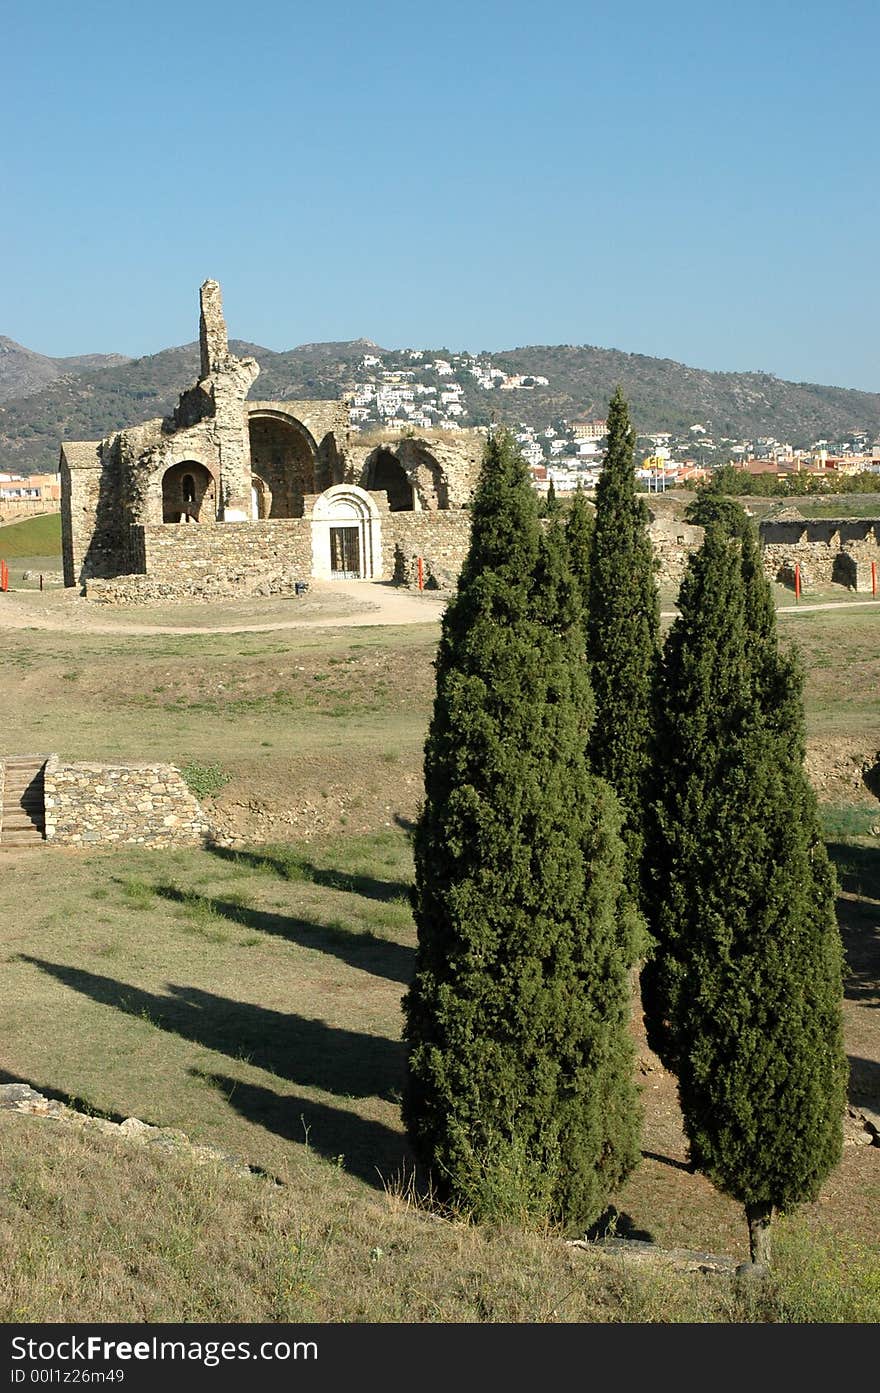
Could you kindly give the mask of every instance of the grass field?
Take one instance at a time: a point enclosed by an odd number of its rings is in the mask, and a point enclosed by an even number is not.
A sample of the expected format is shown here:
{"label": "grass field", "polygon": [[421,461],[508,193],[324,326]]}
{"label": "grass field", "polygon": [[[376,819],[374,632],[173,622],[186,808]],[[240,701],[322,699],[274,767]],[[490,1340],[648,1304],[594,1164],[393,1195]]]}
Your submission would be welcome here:
{"label": "grass field", "polygon": [[[16,1240],[1,1247],[0,1319],[78,1319],[685,1320],[750,1318],[729,1283],[633,1274],[566,1249],[558,1237],[428,1218],[405,1198],[413,1167],[398,1113],[403,1073],[399,999],[412,967],[414,932],[407,897],[412,862],[406,832],[397,828],[359,837],[227,851],[45,853],[47,870],[35,895],[33,854],[4,869],[0,893],[4,932],[3,1080],[20,1080],[100,1115],[138,1117],[232,1151],[280,1182],[240,1180],[215,1167],[198,1169],[100,1137],[64,1134],[60,1125],[0,1115],[0,1229]],[[849,1148],[818,1203],[780,1226],[780,1268],[760,1318],[875,1320],[880,1314],[880,1269],[870,1256],[879,1236],[880,1153],[876,1147]],[[741,1211],[688,1169],[672,1082],[640,1043],[647,1114],[646,1158],[617,1199],[619,1231],[648,1234],[659,1243],[747,1256]],[[835,848],[850,893],[853,934],[861,942],[860,917],[880,900],[880,862],[873,846]],[[869,952],[846,1003],[855,1050],[869,1048],[859,1033],[877,989],[877,958]]]}
{"label": "grass field", "polygon": [[[817,1202],[780,1223],[778,1272],[762,1296],[736,1289],[727,1280],[638,1271],[565,1247],[558,1235],[469,1226],[465,1218],[429,1216],[412,1201],[413,1168],[398,1110],[403,1076],[400,997],[411,971],[416,938],[407,896],[413,870],[407,829],[421,793],[421,749],[431,704],[437,625],[289,631],[270,634],[127,635],[26,629],[4,634],[4,753],[57,750],[69,758],[156,759],[221,765],[231,779],[209,803],[221,825],[246,840],[234,849],[81,853],[46,848],[0,860],[2,943],[0,1081],[20,1080],[95,1113],[169,1126],[240,1156],[266,1175],[245,1180],[219,1167],[43,1121],[0,1114],[0,1320],[354,1320],[511,1321],[876,1320],[880,1315],[880,1147],[850,1146]],[[645,1159],[616,1200],[618,1231],[650,1234],[658,1244],[748,1255],[740,1209],[688,1170],[674,1085],[638,1037],[646,1114]],[[826,798],[826,829],[841,876],[840,914],[849,954],[846,1016],[855,1103],[878,1107],[880,964],[880,839],[868,834],[877,804],[844,781]],[[807,705],[812,741],[822,748],[880,749],[880,608],[783,616],[782,639],[799,642],[808,672]]]}

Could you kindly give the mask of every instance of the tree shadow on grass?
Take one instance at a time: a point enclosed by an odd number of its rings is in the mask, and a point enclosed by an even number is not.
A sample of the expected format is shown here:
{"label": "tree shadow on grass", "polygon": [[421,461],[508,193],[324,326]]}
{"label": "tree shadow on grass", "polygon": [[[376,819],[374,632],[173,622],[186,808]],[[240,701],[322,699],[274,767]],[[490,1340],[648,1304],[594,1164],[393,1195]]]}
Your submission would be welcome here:
{"label": "tree shadow on grass", "polygon": [[601,1241],[608,1238],[618,1238],[632,1241],[655,1242],[650,1231],[639,1228],[628,1213],[619,1211],[616,1206],[610,1205],[599,1217],[584,1235],[588,1241]]}
{"label": "tree shadow on grass", "polygon": [[848,893],[874,900],[880,900],[880,847],[854,845],[843,842],[828,842],[827,847],[828,853],[836,869],[841,889]]}
{"label": "tree shadow on grass", "polygon": [[850,1071],[848,1090],[849,1102],[856,1107],[866,1107],[876,1112],[880,1112],[880,1061],[849,1055]]}
{"label": "tree shadow on grass", "polygon": [[207,848],[211,854],[230,863],[261,871],[271,871],[281,879],[289,881],[306,881],[331,889],[347,892],[383,902],[391,902],[402,899],[408,900],[410,886],[408,882],[397,880],[382,880],[364,873],[347,872],[333,867],[322,867],[286,848],[267,848],[263,850],[229,848],[216,844],[209,844]]}
{"label": "tree shadow on grass", "polygon": [[249,929],[277,936],[303,947],[326,953],[355,968],[403,985],[409,985],[413,974],[415,954],[412,948],[382,938],[368,931],[351,930],[276,913],[251,909],[236,902],[183,890],[171,885],[158,885],[153,887],[156,894],[174,903],[191,907],[194,911],[212,914]]}
{"label": "tree shadow on grass", "polygon": [[19,954],[20,960],[29,962],[67,986],[97,1002],[143,1019],[156,1027],[233,1058],[241,1059],[291,1082],[343,1096],[376,1097],[392,1100],[399,1096],[404,1080],[405,1057],[402,1042],[331,1026],[323,1022],[216,995],[191,986],[168,984],[165,996],[80,969]]}
{"label": "tree shadow on grass", "polygon": [[286,1140],[306,1146],[315,1153],[379,1190],[414,1170],[414,1162],[404,1135],[376,1121],[364,1119],[353,1113],[294,1095],[285,1095],[263,1086],[242,1082],[227,1075],[191,1070],[191,1074],[216,1087],[230,1105],[239,1115]]}

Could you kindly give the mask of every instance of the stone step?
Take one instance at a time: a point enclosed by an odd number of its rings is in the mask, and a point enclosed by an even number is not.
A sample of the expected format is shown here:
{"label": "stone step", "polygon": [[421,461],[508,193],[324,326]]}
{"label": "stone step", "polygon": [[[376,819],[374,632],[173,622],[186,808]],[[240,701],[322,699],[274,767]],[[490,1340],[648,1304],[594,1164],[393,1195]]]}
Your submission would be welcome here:
{"label": "stone step", "polygon": [[45,786],[44,775],[46,756],[27,755],[10,757],[3,760],[2,810],[0,814],[0,850],[10,850],[25,847],[35,848],[45,845]]}

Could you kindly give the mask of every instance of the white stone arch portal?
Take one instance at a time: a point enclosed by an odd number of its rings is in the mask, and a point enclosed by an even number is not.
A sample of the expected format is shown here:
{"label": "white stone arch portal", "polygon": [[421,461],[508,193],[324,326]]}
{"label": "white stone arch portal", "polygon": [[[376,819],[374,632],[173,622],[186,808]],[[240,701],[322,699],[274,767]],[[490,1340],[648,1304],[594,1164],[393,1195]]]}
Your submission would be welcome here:
{"label": "white stone arch portal", "polygon": [[364,490],[352,484],[339,484],[331,487],[316,499],[312,515],[312,573],[315,579],[356,579],[371,580],[382,574],[381,531],[380,513],[375,500]]}

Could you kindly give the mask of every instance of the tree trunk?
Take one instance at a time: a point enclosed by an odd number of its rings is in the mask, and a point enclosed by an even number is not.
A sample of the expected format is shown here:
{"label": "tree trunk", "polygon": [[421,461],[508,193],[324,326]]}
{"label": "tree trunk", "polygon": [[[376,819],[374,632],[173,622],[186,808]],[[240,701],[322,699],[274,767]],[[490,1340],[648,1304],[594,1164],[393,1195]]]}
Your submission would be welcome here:
{"label": "tree trunk", "polygon": [[748,1203],[745,1208],[749,1231],[751,1262],[758,1266],[769,1269],[771,1256],[771,1227],[773,1207],[771,1203]]}

